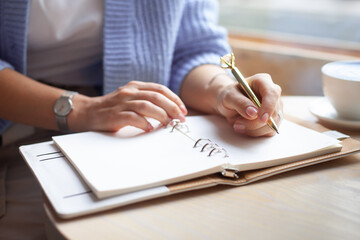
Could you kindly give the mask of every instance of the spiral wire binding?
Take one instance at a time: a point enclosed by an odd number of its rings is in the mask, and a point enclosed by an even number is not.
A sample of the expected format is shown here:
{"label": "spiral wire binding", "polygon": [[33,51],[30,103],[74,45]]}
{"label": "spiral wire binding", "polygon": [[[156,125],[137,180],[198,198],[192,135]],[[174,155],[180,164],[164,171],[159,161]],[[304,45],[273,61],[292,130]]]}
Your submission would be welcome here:
{"label": "spiral wire binding", "polygon": [[211,142],[208,143],[206,143],[202,148],[200,151],[201,152],[203,152],[208,149],[213,149],[219,146],[215,143]]}
{"label": "spiral wire binding", "polygon": [[[208,157],[209,155],[209,157],[219,153],[224,153],[224,158],[229,157],[226,150],[222,147],[215,143],[209,139],[204,138],[200,138],[196,140],[194,145],[193,148],[202,147],[200,151],[201,152],[209,151]],[[184,123],[183,123],[178,119],[172,119],[167,126],[168,127],[172,127],[171,131],[169,132],[174,132],[174,129],[176,129],[183,133],[187,133],[190,131],[189,130],[188,126]],[[206,143],[202,145],[203,144],[200,143],[205,141]],[[182,130],[185,129],[185,132]]]}
{"label": "spiral wire binding", "polygon": [[173,132],[175,128],[176,129],[181,130],[183,129],[186,129],[185,133],[186,131],[186,133],[190,131],[189,130],[188,126],[184,123],[183,123],[178,119],[174,119],[172,120],[171,120],[167,126],[171,126],[172,128],[170,132]]}
{"label": "spiral wire binding", "polygon": [[224,157],[229,157],[226,150],[222,147],[221,147],[217,144],[213,142],[209,139],[201,138],[199,138],[195,143],[193,147],[195,148],[199,146],[201,141],[205,141],[208,142],[204,144],[201,149],[200,152],[205,152],[206,150],[210,150],[208,156],[211,156],[217,153],[221,153],[222,152],[224,153]]}
{"label": "spiral wire binding", "polygon": [[229,157],[226,150],[224,149],[226,148],[220,147],[215,147],[210,151],[208,156],[212,156],[214,154],[223,152],[224,154],[224,158],[225,158]]}
{"label": "spiral wire binding", "polygon": [[[176,129],[187,136],[195,142],[193,148],[201,147],[201,148],[200,152],[204,152],[208,150],[209,150],[208,158],[209,157],[219,153],[223,153],[225,158],[229,157],[225,148],[221,147],[217,144],[206,138],[200,138],[196,140],[191,138],[188,134],[184,134],[189,132],[189,130],[188,126],[184,123],[183,123],[178,119],[172,119],[166,127],[172,127],[172,128],[170,132],[174,132],[174,129]],[[224,177],[235,178],[239,178],[238,171],[237,169],[227,168],[229,169],[224,169],[221,173]],[[181,131],[185,128],[186,132]],[[203,144],[200,143],[203,142],[207,142]]]}
{"label": "spiral wire binding", "polygon": [[209,139],[199,138],[195,143],[193,147],[194,148],[196,148],[198,144],[202,141],[204,141],[213,142]]}

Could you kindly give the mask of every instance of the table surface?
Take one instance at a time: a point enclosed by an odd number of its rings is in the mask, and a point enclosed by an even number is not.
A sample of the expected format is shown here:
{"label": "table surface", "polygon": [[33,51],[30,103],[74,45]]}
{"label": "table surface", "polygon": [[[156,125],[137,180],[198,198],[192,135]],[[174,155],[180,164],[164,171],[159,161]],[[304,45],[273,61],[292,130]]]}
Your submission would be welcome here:
{"label": "table surface", "polygon": [[[68,220],[59,219],[46,207],[47,213],[55,227],[67,238],[72,239],[237,239],[257,239],[261,238],[272,239],[360,239],[360,153],[351,156],[281,174],[244,186],[238,187],[220,186],[174,195],[144,202],[89,216]],[[305,120],[316,122],[318,120],[308,112],[308,106],[320,97],[283,97],[285,115],[292,115]],[[340,130],[352,137],[360,140],[360,131]]]}

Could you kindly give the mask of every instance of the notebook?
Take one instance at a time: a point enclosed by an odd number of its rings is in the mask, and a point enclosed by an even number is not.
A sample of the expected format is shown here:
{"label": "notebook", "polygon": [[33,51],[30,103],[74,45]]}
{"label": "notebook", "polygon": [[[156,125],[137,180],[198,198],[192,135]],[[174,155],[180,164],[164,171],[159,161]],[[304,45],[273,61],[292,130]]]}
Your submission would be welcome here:
{"label": "notebook", "polygon": [[280,133],[273,137],[264,137],[256,138],[236,134],[224,118],[217,116],[193,116],[187,118],[186,124],[176,122],[167,127],[159,127],[154,132],[145,133],[133,128],[124,129],[116,133],[87,132],[71,134],[53,137],[53,141],[74,167],[90,188],[99,199],[183,181],[215,173],[221,173],[225,176],[233,174],[236,178],[236,172],[240,172],[269,167],[334,152],[340,151],[342,146],[338,140],[286,120],[281,124]]}
{"label": "notebook", "polygon": [[[60,150],[53,141],[39,143],[21,146],[20,151],[21,154],[40,184],[48,201],[51,205],[48,204],[57,216],[64,219],[72,218],[131,204],[142,201],[198,189],[224,184],[238,186],[244,185],[281,173],[335,159],[359,152],[360,150],[360,142],[346,136],[341,135],[341,150],[337,151],[339,147],[338,143],[335,139],[335,145],[329,148],[334,152],[294,161],[287,163],[265,168],[243,171],[236,171],[229,169],[225,171],[183,181],[146,188],[139,190],[100,199],[98,198],[84,179]],[[191,134],[194,135],[199,132],[205,133],[199,129],[196,131],[190,129],[195,127],[200,128],[199,123],[218,124],[211,116],[195,118],[188,116],[187,121],[189,133],[186,127],[175,129],[169,128],[163,129],[171,133],[188,138],[185,142],[189,141],[194,143],[193,138],[186,137]],[[296,121],[308,129],[314,129],[322,135],[330,133],[327,129],[318,124],[302,121]],[[129,137],[144,134],[137,130],[129,127],[120,133],[116,133],[115,136]],[[222,128],[223,122],[214,133],[207,132],[206,136],[212,136],[219,140],[226,136],[222,134],[217,136],[220,130],[224,133]],[[287,124],[286,121],[280,126],[280,134],[284,133]],[[213,156],[208,157],[209,150],[200,153],[208,160],[211,160]],[[200,146],[194,148],[191,145],[190,148],[197,151],[202,150]],[[163,150],[169,143],[165,143],[160,146]],[[145,159],[152,159],[154,156],[147,155]],[[186,144],[179,146],[179,149],[189,146]],[[147,168],[147,173],[151,174],[152,170]],[[159,135],[161,131],[151,133]],[[217,157],[222,157],[221,152],[219,152]],[[226,152],[230,158],[231,151]],[[301,126],[289,124],[292,126],[300,127]],[[112,137],[112,135],[105,134],[108,137]],[[183,131],[188,132],[184,136]],[[337,138],[337,134],[331,134]],[[252,138],[246,138],[243,140],[248,140]],[[261,145],[263,140],[259,139]],[[173,132],[180,130],[182,132]],[[133,175],[136,176],[135,170]],[[300,144],[298,140],[296,144]]]}

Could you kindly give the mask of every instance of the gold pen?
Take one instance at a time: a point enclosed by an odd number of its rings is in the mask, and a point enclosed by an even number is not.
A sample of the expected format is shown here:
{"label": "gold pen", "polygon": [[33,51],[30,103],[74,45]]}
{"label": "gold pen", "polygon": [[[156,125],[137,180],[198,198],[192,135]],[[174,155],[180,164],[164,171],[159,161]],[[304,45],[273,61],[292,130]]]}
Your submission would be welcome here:
{"label": "gold pen", "polygon": [[[235,57],[233,53],[231,53],[220,58],[221,60],[220,66],[225,69],[231,69],[231,71],[234,76],[239,83],[242,88],[252,102],[258,106],[259,108],[261,107],[261,103],[260,102],[250,87],[248,83],[244,77],[235,65]],[[268,121],[267,124],[272,130],[279,134],[278,128],[271,116],[270,116]],[[227,61],[226,58],[230,58],[230,62]]]}

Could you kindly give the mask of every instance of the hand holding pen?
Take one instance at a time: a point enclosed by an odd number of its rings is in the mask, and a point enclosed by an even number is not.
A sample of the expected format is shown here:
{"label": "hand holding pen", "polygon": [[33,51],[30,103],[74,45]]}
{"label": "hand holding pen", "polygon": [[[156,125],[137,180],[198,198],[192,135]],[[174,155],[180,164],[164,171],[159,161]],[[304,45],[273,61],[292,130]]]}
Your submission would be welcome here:
{"label": "hand holding pen", "polygon": [[[280,97],[281,93],[281,88],[272,82],[270,75],[266,74],[257,74],[246,79],[242,75],[235,65],[235,58],[232,53],[221,58],[221,68],[230,69],[233,76],[234,76],[238,83],[227,87],[220,96],[218,100],[219,104],[218,108],[221,114],[227,118],[229,122],[233,124],[235,131],[241,133],[252,136],[271,136],[279,132],[278,127],[282,118],[282,105]],[[242,94],[239,94],[239,89],[242,90]]]}

